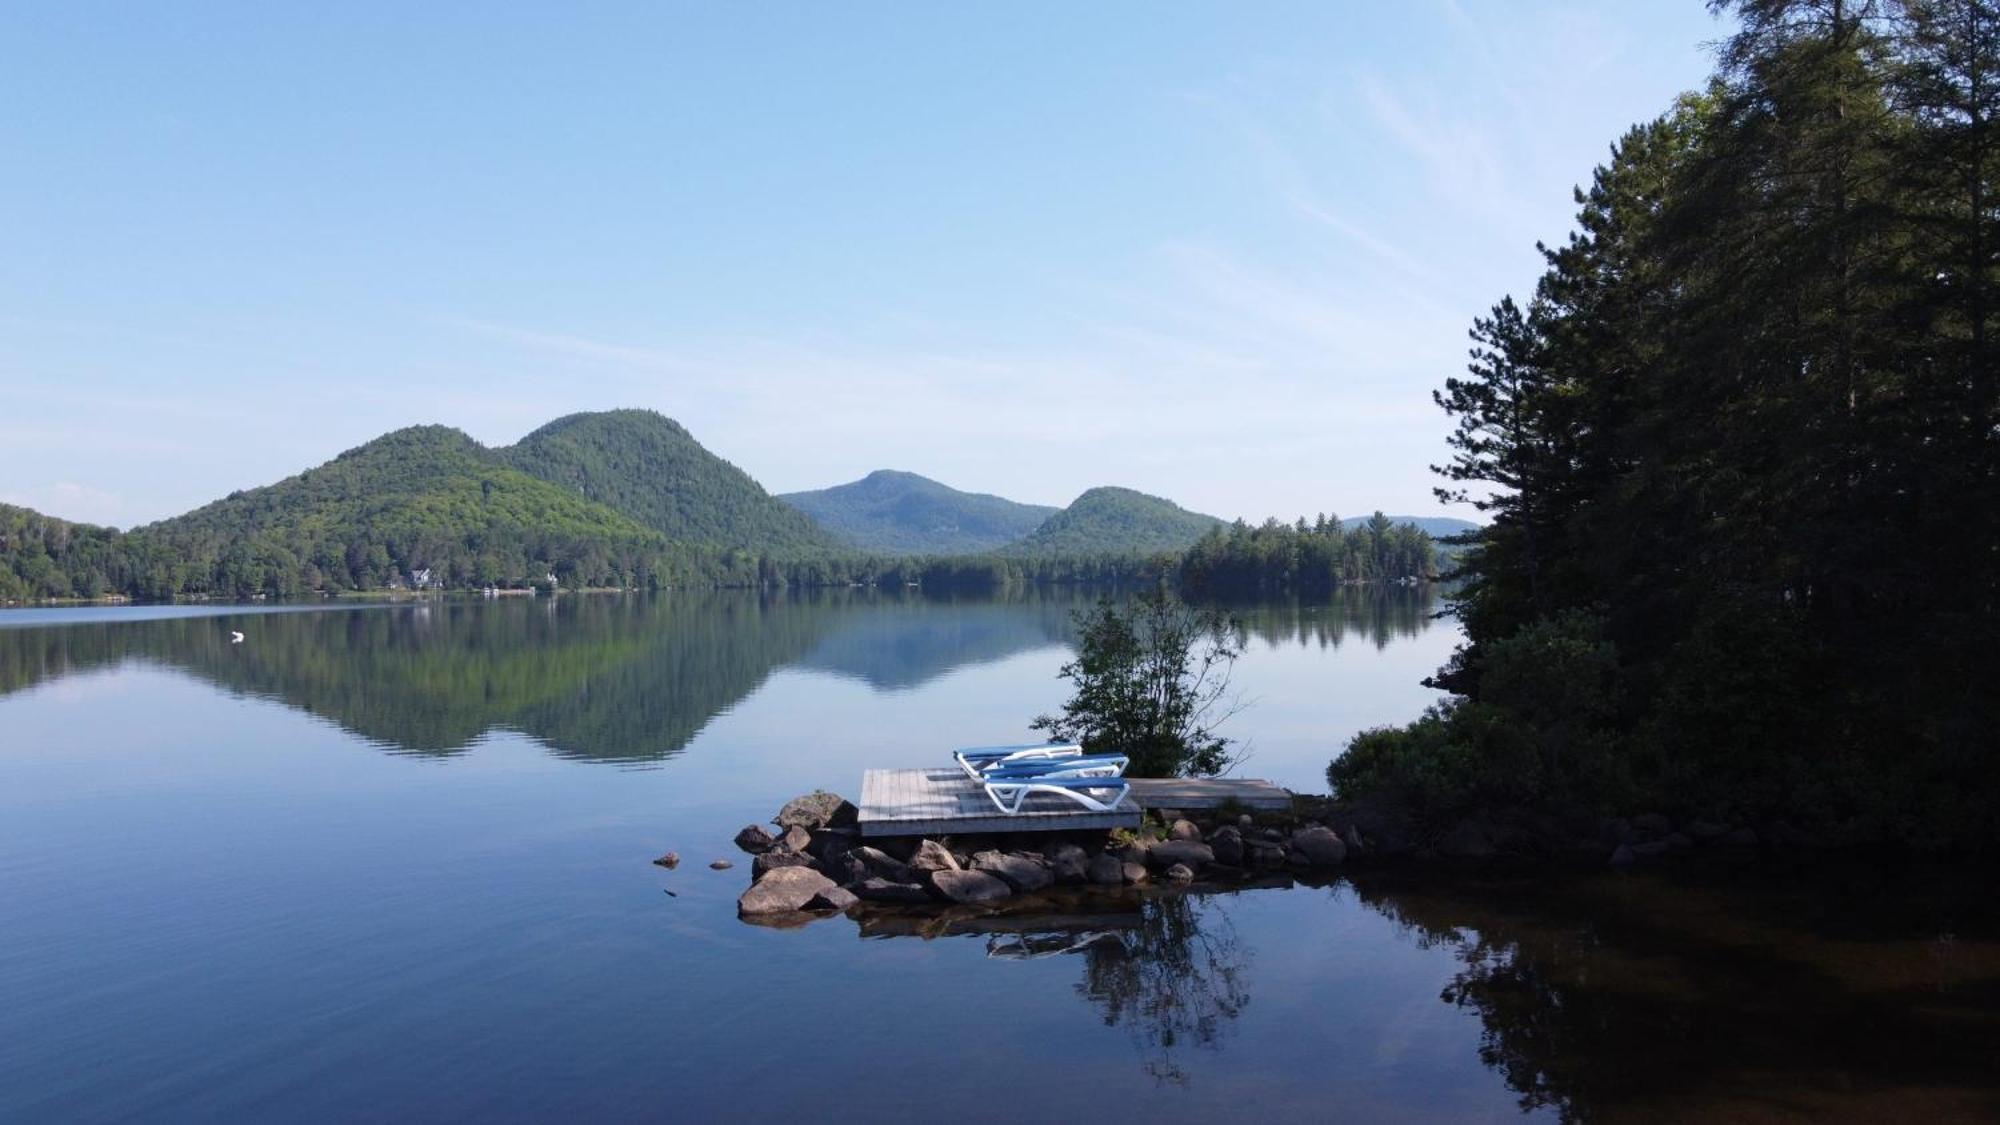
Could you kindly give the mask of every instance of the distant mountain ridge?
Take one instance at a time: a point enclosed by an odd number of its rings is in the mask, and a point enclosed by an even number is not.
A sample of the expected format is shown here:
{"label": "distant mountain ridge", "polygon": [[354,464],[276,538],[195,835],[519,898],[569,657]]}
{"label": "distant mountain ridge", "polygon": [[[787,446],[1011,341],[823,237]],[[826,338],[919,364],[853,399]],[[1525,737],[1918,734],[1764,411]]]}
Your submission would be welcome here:
{"label": "distant mountain ridge", "polygon": [[1186,510],[1169,500],[1122,487],[1102,486],[1087,490],[1020,541],[1007,547],[1003,553],[1030,556],[1112,554],[1148,554],[1186,550],[1208,531],[1225,525],[1220,518]]}
{"label": "distant mountain ridge", "polygon": [[823,489],[780,494],[777,499],[793,507],[848,545],[869,552],[891,555],[945,555],[974,554],[998,549],[1026,537],[1059,510],[1055,507],[1022,503],[987,494],[965,492],[914,473],[878,469],[860,480]]}
{"label": "distant mountain ridge", "polygon": [[[1457,517],[1392,515],[1387,517],[1394,525],[1411,524],[1432,537],[1438,539],[1478,530],[1484,525]],[[1340,520],[1342,528],[1349,530],[1367,524],[1371,517],[1350,517]]]}

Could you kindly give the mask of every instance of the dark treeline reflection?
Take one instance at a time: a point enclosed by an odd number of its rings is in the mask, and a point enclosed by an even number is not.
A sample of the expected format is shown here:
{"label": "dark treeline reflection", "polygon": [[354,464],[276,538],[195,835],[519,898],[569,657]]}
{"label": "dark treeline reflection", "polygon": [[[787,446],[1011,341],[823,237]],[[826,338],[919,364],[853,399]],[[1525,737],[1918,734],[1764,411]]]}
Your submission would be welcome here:
{"label": "dark treeline reflection", "polygon": [[[1805,874],[1763,868],[1632,875],[1498,877],[1411,869],[1362,871],[1315,888],[1281,876],[1243,888],[1074,893],[1017,901],[998,914],[863,914],[863,938],[983,937],[989,958],[1072,960],[1084,1017],[1128,1034],[1146,1071],[1162,1082],[1199,1081],[1198,1052],[1227,1052],[1233,1028],[1258,993],[1256,945],[1298,942],[1297,929],[1239,925],[1234,915],[1247,896],[1289,885],[1382,915],[1418,946],[1449,953],[1458,966],[1440,972],[1438,1000],[1479,1019],[1478,1059],[1516,1093],[1520,1107],[1573,1121],[1761,1119],[2000,1120],[2000,909],[1972,878],[1848,868]],[[1374,957],[1384,945],[1356,933],[1327,957]]]}
{"label": "dark treeline reflection", "polygon": [[1437,886],[1379,876],[1358,883],[1360,900],[1401,925],[1422,945],[1449,949],[1463,965],[1439,998],[1477,1014],[1483,1025],[1480,1060],[1503,1076],[1525,1110],[1550,1109],[1567,1121],[1835,1118],[1845,1120],[2000,1119],[2000,935],[1993,903],[1965,878],[1845,869],[1801,876],[1775,872],[1706,872],[1654,878],[1606,876],[1569,880],[1452,881]]}
{"label": "dark treeline reflection", "polygon": [[[175,669],[228,689],[275,700],[325,718],[389,750],[434,755],[460,754],[494,729],[519,730],[564,756],[605,762],[653,762],[678,754],[708,722],[752,693],[778,668],[797,667],[853,678],[878,689],[911,689],[960,667],[1075,641],[1071,613],[1095,595],[1075,588],[1037,588],[992,595],[946,596],[867,589],[767,593],[733,592],[426,602],[422,604],[0,629],[0,695],[71,674],[137,661]],[[1242,608],[1246,632],[1273,643],[1337,644],[1352,631],[1379,645],[1427,625],[1428,604],[1416,590],[1349,592],[1330,602]],[[230,644],[232,629],[246,633],[244,644]]]}

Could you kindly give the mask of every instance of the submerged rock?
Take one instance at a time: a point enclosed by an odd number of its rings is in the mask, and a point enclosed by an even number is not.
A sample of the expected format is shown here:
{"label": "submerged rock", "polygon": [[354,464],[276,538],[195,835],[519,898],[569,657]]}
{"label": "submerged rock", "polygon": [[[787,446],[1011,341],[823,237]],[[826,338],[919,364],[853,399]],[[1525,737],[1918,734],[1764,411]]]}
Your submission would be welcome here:
{"label": "submerged rock", "polygon": [[972,857],[973,870],[985,872],[1003,880],[1017,891],[1035,891],[1049,886],[1053,881],[1053,876],[1045,866],[1024,856],[996,851],[982,851]]}
{"label": "submerged rock", "polygon": [[817,789],[813,793],[794,798],[783,806],[772,822],[782,828],[799,827],[809,831],[830,827],[846,827],[855,823],[859,812],[851,803],[838,795]]}
{"label": "submerged rock", "polygon": [[930,874],[931,886],[946,899],[960,904],[978,904],[1003,900],[1011,896],[1013,891],[1009,884],[996,876],[980,870],[961,870],[953,868],[933,870]]}
{"label": "submerged rock", "polygon": [[679,854],[671,851],[651,861],[656,865],[671,869],[677,868],[680,862]]}
{"label": "submerged rock", "polygon": [[744,852],[753,854],[765,851],[772,847],[775,841],[772,835],[760,825],[749,825],[738,832],[733,841]]}
{"label": "submerged rock", "polygon": [[808,867],[790,866],[768,871],[739,897],[739,915],[773,914],[800,910],[818,894],[835,886],[826,876]]}

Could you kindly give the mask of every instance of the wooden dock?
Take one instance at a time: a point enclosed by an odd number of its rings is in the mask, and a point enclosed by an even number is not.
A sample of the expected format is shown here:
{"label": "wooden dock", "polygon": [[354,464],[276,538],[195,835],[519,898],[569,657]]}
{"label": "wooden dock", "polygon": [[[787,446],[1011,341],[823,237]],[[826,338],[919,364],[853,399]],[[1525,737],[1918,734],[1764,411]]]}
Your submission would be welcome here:
{"label": "wooden dock", "polygon": [[1291,793],[1270,782],[1251,779],[1128,779],[1131,791],[1112,812],[1094,812],[1057,795],[1031,794],[1019,815],[1002,814],[982,788],[954,766],[925,769],[872,769],[864,772],[857,824],[863,837],[1114,829],[1137,827],[1146,808],[1211,809],[1232,801],[1247,808],[1270,810],[1291,808]]}

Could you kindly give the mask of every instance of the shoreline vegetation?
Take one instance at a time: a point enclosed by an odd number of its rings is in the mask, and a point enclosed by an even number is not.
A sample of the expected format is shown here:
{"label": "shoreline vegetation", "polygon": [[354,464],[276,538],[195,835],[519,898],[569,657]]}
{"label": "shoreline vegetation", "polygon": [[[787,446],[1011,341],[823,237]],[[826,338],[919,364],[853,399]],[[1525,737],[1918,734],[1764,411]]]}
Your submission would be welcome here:
{"label": "shoreline vegetation", "polygon": [[1390,801],[1411,809],[1434,840],[1470,824],[1563,837],[1579,826],[1661,820],[1862,849],[1981,855],[2000,847],[2000,384],[2000,211],[1995,210],[2000,31],[1990,4],[1758,4],[1718,3],[1741,19],[1709,85],[1624,136],[1578,197],[1576,232],[1543,250],[1547,270],[1524,302],[1507,296],[1473,324],[1471,365],[1434,396],[1455,423],[1440,496],[1477,505],[1492,521],[1466,555],[1456,610],[1468,641],[1431,682],[1453,695],[1407,726],[1362,733],[1327,770],[1336,797]]}

